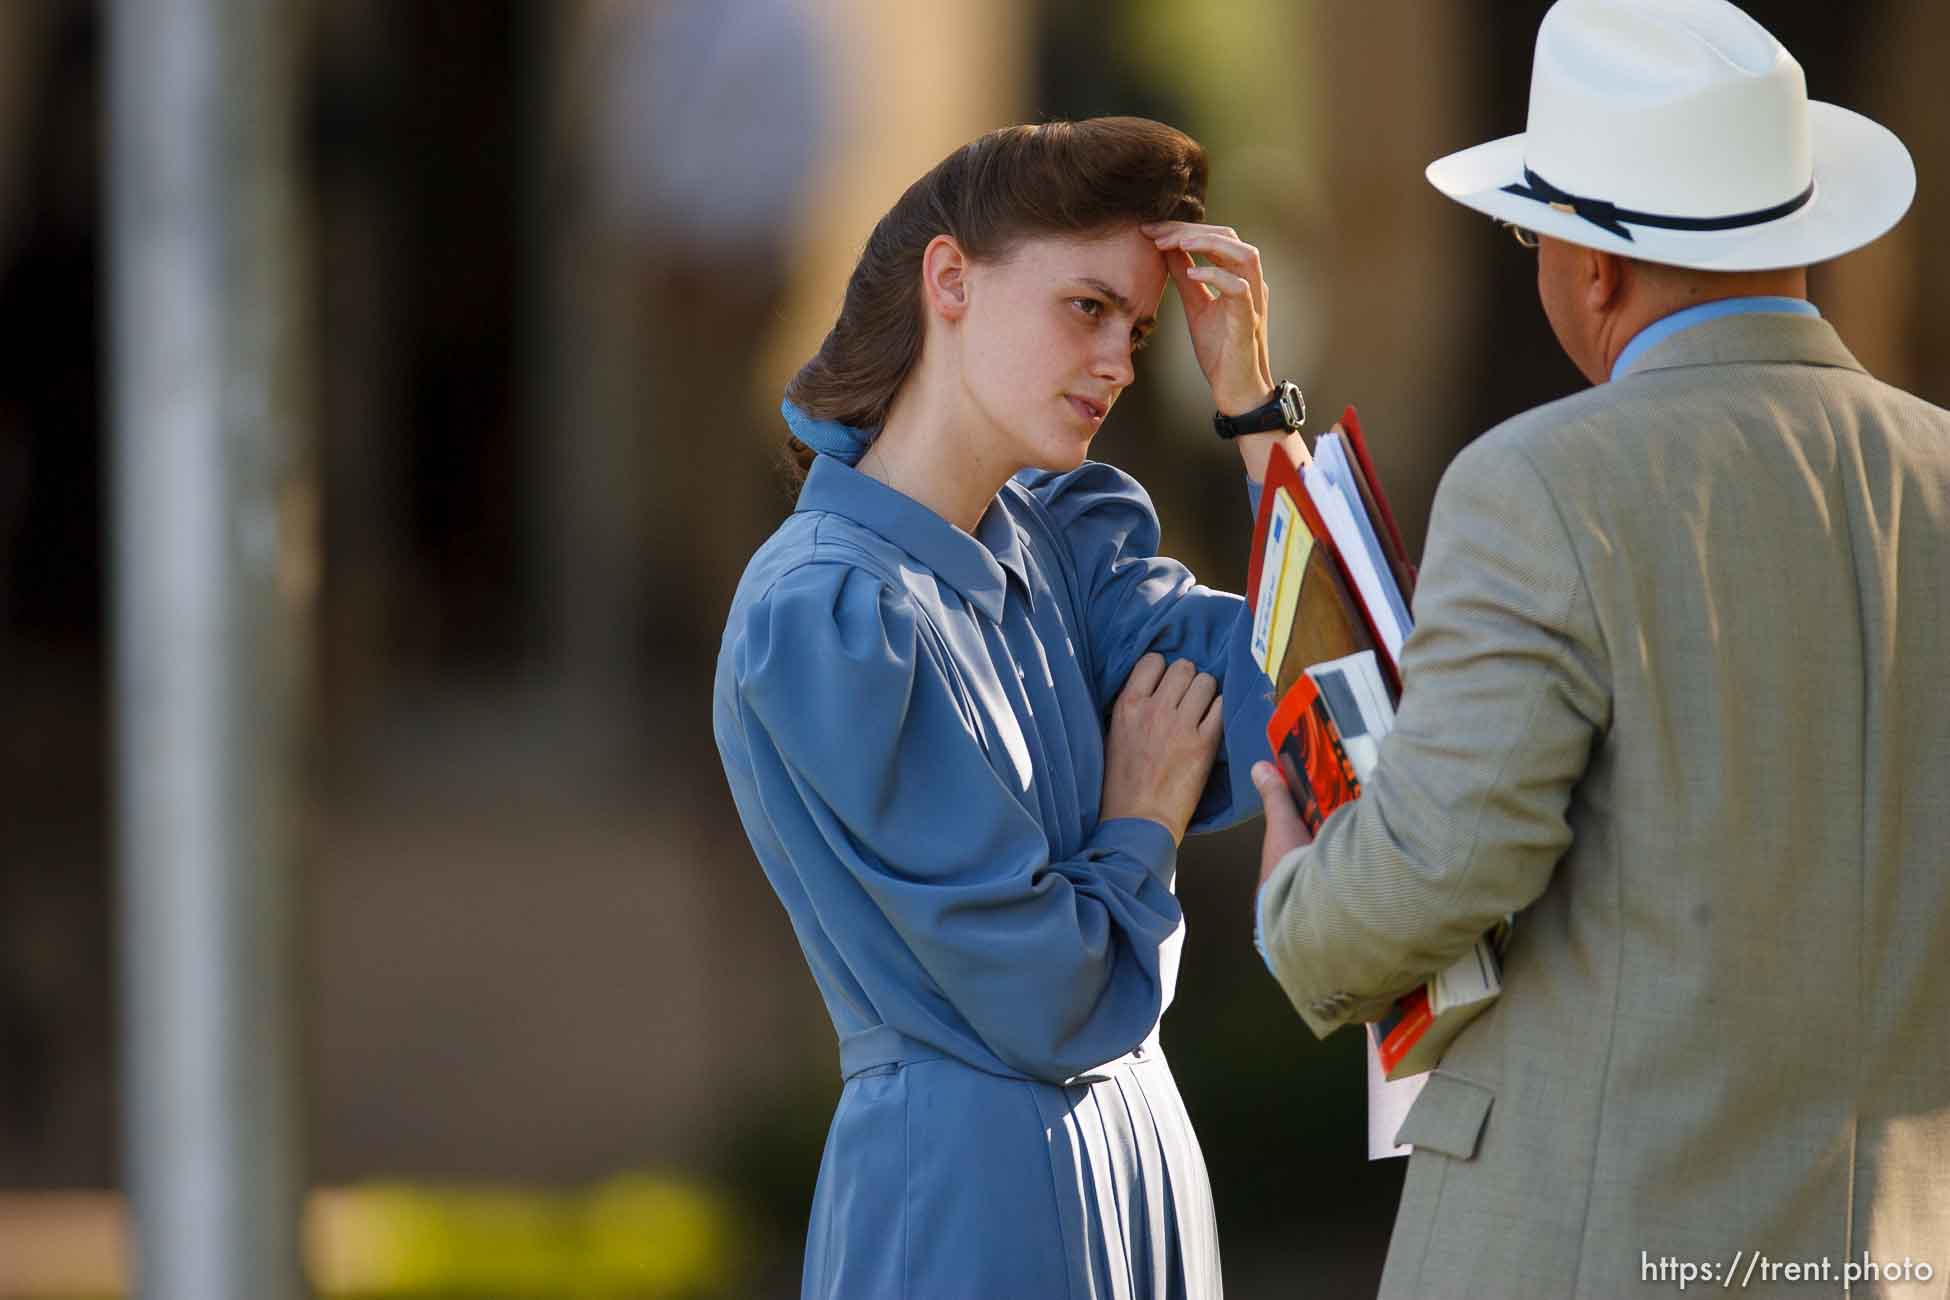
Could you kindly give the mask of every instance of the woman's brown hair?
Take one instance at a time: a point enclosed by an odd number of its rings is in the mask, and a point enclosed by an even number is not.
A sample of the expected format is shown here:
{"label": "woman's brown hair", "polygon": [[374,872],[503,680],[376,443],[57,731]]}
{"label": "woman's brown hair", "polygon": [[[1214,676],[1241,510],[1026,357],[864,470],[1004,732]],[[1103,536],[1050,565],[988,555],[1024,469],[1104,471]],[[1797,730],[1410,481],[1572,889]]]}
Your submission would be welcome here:
{"label": "woman's brown hair", "polygon": [[[849,280],[839,317],[819,349],[787,386],[787,397],[812,417],[877,431],[900,387],[919,359],[924,335],[921,271],[922,253],[936,235],[948,234],[972,260],[999,261],[1020,238],[1037,235],[1087,235],[1127,222],[1203,219],[1207,164],[1203,148],[1189,136],[1160,122],[1134,117],[1107,117],[1012,127],[990,132],[955,151],[910,187],[875,227]],[[802,479],[815,454],[796,438],[787,438],[786,454],[795,479]]]}

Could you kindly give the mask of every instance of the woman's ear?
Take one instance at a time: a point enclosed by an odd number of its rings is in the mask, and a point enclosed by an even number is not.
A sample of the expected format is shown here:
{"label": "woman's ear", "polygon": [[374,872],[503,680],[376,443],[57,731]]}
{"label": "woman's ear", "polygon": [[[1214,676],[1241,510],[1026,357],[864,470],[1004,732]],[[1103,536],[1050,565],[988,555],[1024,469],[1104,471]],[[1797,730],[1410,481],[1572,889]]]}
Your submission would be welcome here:
{"label": "woman's ear", "polygon": [[933,312],[948,320],[959,320],[967,310],[967,258],[957,242],[951,235],[943,234],[934,237],[923,251],[923,289],[927,305]]}

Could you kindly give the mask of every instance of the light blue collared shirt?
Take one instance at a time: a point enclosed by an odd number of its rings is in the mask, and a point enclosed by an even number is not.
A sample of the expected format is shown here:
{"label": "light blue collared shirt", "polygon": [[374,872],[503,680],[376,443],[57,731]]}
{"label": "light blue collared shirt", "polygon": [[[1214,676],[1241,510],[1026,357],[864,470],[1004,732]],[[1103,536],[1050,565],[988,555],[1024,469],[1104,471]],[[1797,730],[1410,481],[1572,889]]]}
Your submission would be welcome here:
{"label": "light blue collared shirt", "polygon": [[1776,296],[1749,296],[1712,301],[1678,311],[1649,324],[1633,337],[1615,360],[1609,378],[1616,382],[1635,361],[1664,339],[1689,327],[1726,316],[1751,313],[1788,313],[1820,318],[1819,310],[1805,299]]}

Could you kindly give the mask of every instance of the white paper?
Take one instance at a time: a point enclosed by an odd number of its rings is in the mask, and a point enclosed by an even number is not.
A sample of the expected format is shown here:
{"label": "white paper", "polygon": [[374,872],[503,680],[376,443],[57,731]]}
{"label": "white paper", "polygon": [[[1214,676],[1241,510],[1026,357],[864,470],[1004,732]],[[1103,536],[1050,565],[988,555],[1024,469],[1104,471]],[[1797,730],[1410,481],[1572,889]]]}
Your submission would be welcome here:
{"label": "white paper", "polygon": [[[1361,651],[1354,654],[1312,665],[1304,671],[1322,687],[1328,710],[1344,740],[1351,736],[1369,736],[1377,743],[1393,729],[1394,713],[1373,651]],[[1326,680],[1338,677],[1352,699],[1358,716],[1343,718],[1336,708],[1337,696]],[[1364,780],[1366,773],[1356,773]]]}
{"label": "white paper", "polygon": [[1360,598],[1372,617],[1383,648],[1393,664],[1399,667],[1401,649],[1407,630],[1396,618],[1397,602],[1391,602],[1387,590],[1393,586],[1393,579],[1377,569],[1362,539],[1354,517],[1345,500],[1326,475],[1310,465],[1304,479],[1304,486],[1315,504],[1339,554],[1352,577]]}
{"label": "white paper", "polygon": [[1430,1075],[1425,1073],[1394,1081],[1386,1080],[1371,1033],[1365,1024],[1362,1028],[1366,1060],[1368,1115],[1368,1157],[1370,1161],[1409,1155],[1412,1148],[1407,1145],[1396,1145],[1393,1139]]}
{"label": "white paper", "polygon": [[1362,499],[1344,439],[1339,433],[1329,433],[1317,441],[1314,458],[1307,468],[1309,474],[1322,474],[1343,500],[1370,567],[1385,579],[1379,586],[1395,621],[1405,634],[1412,622],[1405,595],[1399,588]]}
{"label": "white paper", "polygon": [[1393,717],[1374,651],[1364,651],[1308,667],[1305,674],[1316,683],[1328,713],[1340,734],[1341,743],[1358,781],[1367,783],[1378,760],[1379,742],[1392,728]]}
{"label": "white paper", "polygon": [[1501,986],[1497,958],[1490,939],[1486,936],[1478,939],[1472,950],[1438,976],[1431,994],[1431,1012],[1437,1015],[1454,1008],[1492,999],[1500,994]]}

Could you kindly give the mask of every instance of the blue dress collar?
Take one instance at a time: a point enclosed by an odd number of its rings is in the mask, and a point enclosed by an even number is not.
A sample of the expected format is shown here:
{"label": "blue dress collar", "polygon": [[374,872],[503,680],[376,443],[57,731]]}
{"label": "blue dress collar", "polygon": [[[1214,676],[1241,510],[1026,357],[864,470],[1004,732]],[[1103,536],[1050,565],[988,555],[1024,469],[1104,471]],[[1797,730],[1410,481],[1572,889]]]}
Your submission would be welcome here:
{"label": "blue dress collar", "polygon": [[1751,313],[1791,313],[1820,319],[1819,309],[1805,299],[1771,296],[1750,296],[1712,301],[1678,311],[1649,324],[1631,339],[1615,360],[1609,377],[1613,382],[1622,378],[1637,360],[1664,339],[1689,327],[1727,316]]}
{"label": "blue dress collar", "polygon": [[1028,585],[1020,534],[1000,495],[990,504],[972,536],[908,496],[832,456],[815,457],[794,512],[828,512],[847,518],[899,547],[993,621],[1001,621],[1010,574],[1026,592]]}

